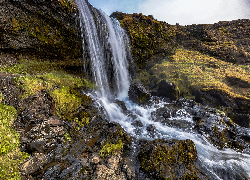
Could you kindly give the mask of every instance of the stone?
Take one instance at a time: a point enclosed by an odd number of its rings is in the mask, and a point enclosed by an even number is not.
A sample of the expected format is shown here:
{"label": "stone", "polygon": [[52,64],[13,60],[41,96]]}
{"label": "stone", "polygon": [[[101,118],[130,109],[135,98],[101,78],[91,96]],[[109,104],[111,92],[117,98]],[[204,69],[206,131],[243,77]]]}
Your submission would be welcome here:
{"label": "stone", "polygon": [[110,169],[104,165],[97,165],[97,167],[95,173],[92,178],[94,179],[103,180],[126,180],[123,173],[117,174],[116,174],[115,170]]}
{"label": "stone", "polygon": [[33,173],[37,171],[43,167],[46,163],[47,159],[45,154],[40,153],[36,153],[32,158],[23,164],[21,165],[20,170],[24,175],[28,175]]}
{"label": "stone", "polygon": [[45,123],[51,126],[60,126],[64,125],[63,121],[61,121],[59,117],[55,116],[51,116],[53,117],[50,117],[48,121]]}
{"label": "stone", "polygon": [[153,179],[189,179],[187,178],[196,179],[200,179],[197,177],[201,175],[198,169],[194,166],[194,163],[197,158],[197,153],[195,145],[193,141],[189,140],[165,140],[157,139],[157,140],[146,142],[142,147],[138,155],[138,158],[140,162],[140,169],[144,171],[147,174],[153,177]]}
{"label": "stone", "polygon": [[107,160],[107,165],[110,169],[117,170],[118,169],[118,165],[120,161],[121,157],[120,158],[120,154],[115,155],[117,156],[110,156],[112,157]]}
{"label": "stone", "polygon": [[177,87],[174,83],[169,82],[165,80],[161,80],[163,81],[160,81],[159,86],[157,91],[156,96],[162,97],[170,99],[170,101],[175,101],[179,98],[180,94],[180,93]]}
{"label": "stone", "polygon": [[147,91],[143,85],[138,83],[133,83],[135,84],[130,85],[128,95],[129,95],[129,99],[133,102],[140,105],[144,105],[144,104],[148,103],[151,98],[151,94]]}

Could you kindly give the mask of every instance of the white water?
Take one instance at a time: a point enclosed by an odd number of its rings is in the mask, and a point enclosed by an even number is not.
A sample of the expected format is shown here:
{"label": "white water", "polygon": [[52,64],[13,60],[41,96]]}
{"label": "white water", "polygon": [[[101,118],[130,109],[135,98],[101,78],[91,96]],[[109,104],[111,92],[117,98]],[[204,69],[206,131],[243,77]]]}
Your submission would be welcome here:
{"label": "white water", "polygon": [[[182,109],[178,111],[179,116],[170,119],[173,121],[185,120],[187,124],[190,124],[190,128],[184,130],[182,129],[174,128],[155,121],[151,114],[158,108],[163,107],[167,104],[162,101],[149,107],[142,107],[129,101],[127,96],[130,83],[127,58],[129,55],[127,50],[128,48],[128,39],[124,31],[116,20],[110,18],[102,12],[99,17],[95,19],[92,11],[87,4],[85,0],[77,0],[77,4],[79,8],[82,21],[81,26],[85,34],[85,38],[90,56],[92,72],[96,83],[99,89],[96,93],[96,97],[105,109],[110,120],[117,122],[129,133],[133,136],[139,139],[153,139],[160,138],[184,140],[185,139],[191,139],[195,143],[198,155],[198,159],[197,164],[201,167],[203,172],[211,179],[236,179],[250,179],[250,155],[236,152],[230,149],[219,150],[208,142],[205,137],[195,133],[192,130],[192,125],[193,121],[191,115],[187,113]],[[130,115],[124,114],[121,108],[114,102],[115,98],[124,101]],[[108,42],[112,55],[107,59],[104,55],[105,49],[101,38],[104,38]],[[113,70],[114,81],[111,88],[109,81],[109,71],[107,67],[107,62],[111,62]],[[97,26],[98,23],[102,25],[107,32],[105,37],[100,37]],[[148,125],[153,125],[155,128],[154,134],[150,134],[147,129]],[[136,127],[132,124],[136,121],[140,121],[142,125],[141,127]]]}

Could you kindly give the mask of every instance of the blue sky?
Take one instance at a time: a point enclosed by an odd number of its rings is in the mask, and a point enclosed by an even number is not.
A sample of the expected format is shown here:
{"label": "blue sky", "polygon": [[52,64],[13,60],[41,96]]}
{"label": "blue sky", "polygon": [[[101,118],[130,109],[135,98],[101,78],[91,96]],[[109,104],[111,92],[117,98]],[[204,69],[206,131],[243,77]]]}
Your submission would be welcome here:
{"label": "blue sky", "polygon": [[172,24],[180,23],[181,25],[194,24],[208,24],[215,23],[219,21],[227,21],[241,19],[250,19],[250,0],[89,0],[90,3],[97,8],[103,10],[106,14],[110,15],[112,12],[117,11],[128,13],[142,13],[146,15],[153,15],[157,19]]}

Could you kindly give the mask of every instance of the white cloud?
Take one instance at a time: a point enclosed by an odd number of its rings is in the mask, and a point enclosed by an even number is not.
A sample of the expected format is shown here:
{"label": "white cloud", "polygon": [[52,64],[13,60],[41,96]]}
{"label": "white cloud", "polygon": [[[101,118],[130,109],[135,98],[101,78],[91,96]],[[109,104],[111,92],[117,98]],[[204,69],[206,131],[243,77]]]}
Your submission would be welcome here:
{"label": "white cloud", "polygon": [[246,2],[249,0],[156,0],[145,0],[139,7],[140,12],[147,15],[153,15],[157,19],[172,24],[180,23],[181,25],[194,24],[208,24],[215,23],[219,21],[227,21],[241,19],[250,19],[250,4]]}

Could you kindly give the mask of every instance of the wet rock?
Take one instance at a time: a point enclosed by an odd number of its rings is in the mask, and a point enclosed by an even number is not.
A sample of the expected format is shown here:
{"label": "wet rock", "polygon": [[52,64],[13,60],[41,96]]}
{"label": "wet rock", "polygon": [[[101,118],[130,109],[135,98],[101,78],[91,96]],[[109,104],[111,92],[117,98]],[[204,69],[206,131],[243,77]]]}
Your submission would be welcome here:
{"label": "wet rock", "polygon": [[36,92],[36,94],[28,97],[23,100],[22,104],[20,104],[20,108],[24,110],[21,111],[20,118],[21,116],[21,121],[23,124],[27,124],[32,121],[36,123],[40,123],[47,119],[55,113],[55,107],[52,98],[48,93],[44,92]]}
{"label": "wet rock", "polygon": [[40,153],[36,153],[32,158],[23,164],[22,164],[20,169],[23,174],[28,175],[33,173],[42,168],[46,163],[47,159],[45,154]]}
{"label": "wet rock", "polygon": [[133,163],[131,159],[132,158],[126,157],[122,159],[124,160],[123,161],[122,170],[124,173],[127,180],[134,180],[136,177],[135,168]]}
{"label": "wet rock", "polygon": [[110,169],[104,165],[97,165],[96,171],[94,175],[92,177],[93,179],[108,180],[106,179],[115,180],[126,180],[124,175],[123,173],[117,174],[116,174],[115,170],[111,169]]}
{"label": "wet rock", "polygon": [[132,102],[142,105],[148,103],[151,97],[150,93],[148,92],[147,91],[142,84],[137,83],[133,83],[135,84],[130,85],[129,92],[128,91],[129,98]]}
{"label": "wet rock", "polygon": [[180,93],[175,84],[167,81],[165,80],[161,80],[163,81],[160,81],[158,89],[156,94],[153,94],[153,95],[161,97],[167,98],[171,101],[175,101],[179,98],[180,94]]}
{"label": "wet rock", "polygon": [[123,111],[125,113],[128,111],[126,106],[124,102],[125,101],[115,100],[115,102]]}
{"label": "wet rock", "polygon": [[117,170],[118,169],[118,165],[121,159],[120,153],[115,156],[111,156],[107,161],[107,167],[113,170]]}
{"label": "wet rock", "polygon": [[194,142],[190,140],[159,140],[160,139],[148,142],[142,146],[138,155],[138,158],[140,162],[140,169],[144,172],[150,177],[154,179],[200,179],[197,177],[202,176],[206,179],[199,171],[195,166],[194,163],[197,157],[197,153]]}
{"label": "wet rock", "polygon": [[232,148],[236,150],[241,152],[246,150],[250,148],[250,145],[247,138],[243,137],[247,137],[250,132],[249,128],[245,128],[240,126],[233,122],[230,118],[225,116],[225,113],[222,112],[213,108],[210,108],[202,106],[194,106],[194,108],[190,109],[188,109],[189,112],[192,111],[194,115],[193,118],[195,124],[194,129],[195,130],[199,133],[203,135],[214,145],[220,148]]}
{"label": "wet rock", "polygon": [[203,92],[198,90],[194,92],[196,102],[212,107],[224,107],[224,109],[228,109],[228,115],[234,122],[243,127],[249,127],[250,120],[249,116],[250,112],[250,101],[246,99],[236,98],[234,98],[215,90],[211,91]]}
{"label": "wet rock", "polygon": [[132,125],[136,127],[143,127],[143,123],[139,120],[137,120],[133,122]]}

